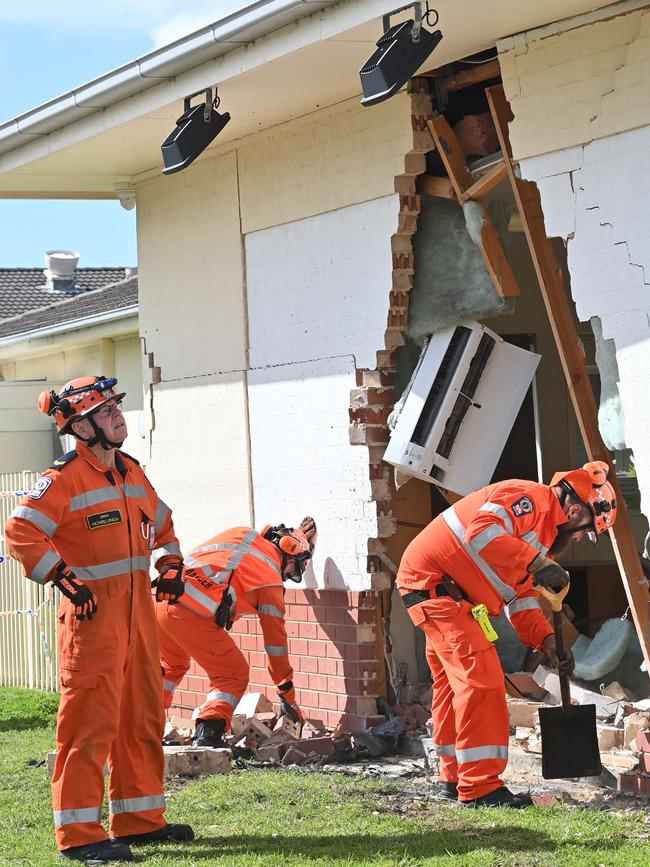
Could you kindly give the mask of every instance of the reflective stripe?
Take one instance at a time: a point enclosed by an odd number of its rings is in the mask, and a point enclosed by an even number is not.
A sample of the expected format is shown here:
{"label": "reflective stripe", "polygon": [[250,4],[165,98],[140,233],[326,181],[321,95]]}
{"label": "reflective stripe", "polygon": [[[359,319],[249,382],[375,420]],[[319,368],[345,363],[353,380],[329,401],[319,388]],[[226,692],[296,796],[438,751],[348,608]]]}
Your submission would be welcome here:
{"label": "reflective stripe", "polygon": [[235,695],[225,692],[215,690],[208,693],[206,697],[206,701],[223,701],[229,704],[235,709],[238,704],[240,699]]}
{"label": "reflective stripe", "polygon": [[156,532],[159,532],[166,518],[169,514],[171,510],[161,499],[158,499],[158,503],[156,511],[155,520],[155,526]]}
{"label": "reflective stripe", "polygon": [[252,547],[247,553],[261,560],[281,577],[281,571],[278,565],[272,559],[262,552]]}
{"label": "reflective stripe", "polygon": [[508,745],[489,745],[485,746],[463,749],[456,749],[457,763],[462,764],[481,760],[496,759],[508,760]]}
{"label": "reflective stripe", "polygon": [[148,494],[144,487],[142,486],[126,484],[121,484],[120,486],[126,498],[143,499],[149,499]]}
{"label": "reflective stripe", "polygon": [[178,685],[177,683],[167,679],[163,679],[163,686],[166,691],[173,693]]}
{"label": "reflective stripe", "polygon": [[496,573],[480,555],[475,552],[465,541],[465,530],[452,505],[441,514],[443,518],[458,540],[465,551],[483,573],[495,590],[507,603],[514,598],[516,594],[513,588],[501,580]]}
{"label": "reflective stripe", "polygon": [[240,544],[236,546],[235,552],[227,564],[226,568],[233,571],[239,566],[245,555],[249,552],[254,541],[259,535],[256,530],[250,530],[245,535]]}
{"label": "reflective stripe", "polygon": [[80,823],[92,823],[99,822],[101,817],[101,806],[96,807],[82,808],[64,810],[58,811],[54,811],[54,824],[57,826]]}
{"label": "reflective stripe", "polygon": [[538,599],[534,597],[522,597],[514,600],[507,605],[506,613],[509,619],[512,615],[521,611],[539,609],[541,610],[541,606]]}
{"label": "reflective stripe", "polygon": [[496,515],[504,521],[507,531],[511,536],[513,533],[513,525],[509,514],[505,508],[501,505],[488,501],[482,505],[479,511],[491,512]]}
{"label": "reflective stripe", "polygon": [[155,809],[165,808],[166,802],[164,795],[149,796],[109,801],[109,812],[113,815],[123,813],[133,813],[142,812]]}
{"label": "reflective stripe", "polygon": [[288,654],[288,646],[282,646],[268,645],[264,644],[264,650],[268,656],[282,656]]}
{"label": "reflective stripe", "polygon": [[113,486],[106,486],[101,488],[88,491],[71,497],[69,509],[75,511],[104,502],[112,500],[121,500],[122,498],[119,489]]}
{"label": "reflective stripe", "polygon": [[140,556],[120,560],[91,566],[84,566],[70,565],[70,569],[79,579],[87,581],[98,580],[136,571],[148,571],[149,567],[149,558]]}
{"label": "reflective stripe", "polygon": [[[188,581],[185,585],[185,594],[193,599],[208,610],[211,614],[215,614],[219,603],[216,602],[198,588],[192,583]],[[178,602],[191,610],[195,610],[194,608],[184,604],[182,596]]]}
{"label": "reflective stripe", "polygon": [[549,551],[549,546],[544,545],[539,539],[538,535],[535,531],[531,530],[522,536],[521,539],[526,542],[539,551],[543,554],[545,554]]}
{"label": "reflective stripe", "polygon": [[46,552],[33,569],[31,573],[28,577],[32,580],[37,582],[43,584],[54,567],[60,562],[61,558],[53,551]]}
{"label": "reflective stripe", "polygon": [[469,543],[472,548],[477,554],[491,542],[500,536],[509,535],[505,529],[499,525],[493,524],[473,537]]}
{"label": "reflective stripe", "polygon": [[279,618],[284,619],[284,613],[279,609],[275,606],[271,604],[267,604],[263,603],[258,606],[257,610],[258,614],[262,614]]}
{"label": "reflective stripe", "polygon": [[433,743],[434,750],[436,755],[443,756],[447,756],[451,757],[456,755],[456,749],[454,744],[441,745],[436,743]]}
{"label": "reflective stripe", "polygon": [[162,556],[175,555],[182,556],[179,544],[175,542],[169,542],[163,547],[155,549],[152,553],[152,558],[155,564]]}
{"label": "reflective stripe", "polygon": [[58,528],[59,525],[46,515],[35,509],[25,506],[19,506],[10,514],[9,518],[21,518],[30,522],[38,527],[50,537],[52,537]]}

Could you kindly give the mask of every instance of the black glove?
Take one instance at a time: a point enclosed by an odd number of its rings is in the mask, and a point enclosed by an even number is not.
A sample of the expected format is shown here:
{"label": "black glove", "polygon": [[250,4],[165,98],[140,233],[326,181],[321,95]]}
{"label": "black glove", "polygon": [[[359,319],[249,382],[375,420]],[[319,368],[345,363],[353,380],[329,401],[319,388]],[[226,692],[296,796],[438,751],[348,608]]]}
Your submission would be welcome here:
{"label": "black glove", "polygon": [[560,590],[570,582],[570,575],[557,563],[550,561],[534,573],[534,583],[555,592]]}
{"label": "black glove", "polygon": [[277,694],[279,695],[281,708],[280,716],[287,716],[293,722],[303,724],[304,722],[304,718],[300,709],[297,703],[290,704],[286,697],[280,692]]}
{"label": "black glove", "polygon": [[67,566],[61,564],[57,570],[52,582],[61,592],[64,596],[72,602],[75,607],[75,615],[81,622],[87,617],[90,622],[97,609],[97,599],[88,586],[78,579],[74,575]]}
{"label": "black glove", "polygon": [[152,586],[156,588],[156,592],[155,597],[157,602],[167,601],[169,605],[174,605],[185,591],[185,583],[182,577],[183,573],[183,563],[168,564],[163,566],[158,577],[152,582]]}
{"label": "black glove", "polygon": [[565,656],[561,659],[558,657],[554,635],[549,635],[544,641],[541,648],[543,652],[547,654],[552,666],[557,669],[560,674],[570,675],[574,671],[575,665],[575,660],[572,652],[569,648],[565,648]]}

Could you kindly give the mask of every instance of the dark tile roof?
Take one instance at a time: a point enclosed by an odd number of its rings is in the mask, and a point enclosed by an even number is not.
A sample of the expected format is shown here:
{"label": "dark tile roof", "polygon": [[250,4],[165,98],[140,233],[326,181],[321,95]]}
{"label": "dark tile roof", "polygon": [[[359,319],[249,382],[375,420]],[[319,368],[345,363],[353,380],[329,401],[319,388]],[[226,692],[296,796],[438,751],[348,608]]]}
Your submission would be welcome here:
{"label": "dark tile roof", "polygon": [[[68,296],[53,292],[47,287],[43,269],[35,268],[0,268],[0,320],[19,315],[27,311],[49,305]],[[77,268],[75,275],[75,285],[79,294],[124,280],[127,275],[125,268],[101,268]]]}
{"label": "dark tile roof", "polygon": [[138,277],[131,277],[119,282],[61,300],[59,299],[46,306],[0,321],[0,339],[66,323],[71,323],[93,316],[138,305]]}

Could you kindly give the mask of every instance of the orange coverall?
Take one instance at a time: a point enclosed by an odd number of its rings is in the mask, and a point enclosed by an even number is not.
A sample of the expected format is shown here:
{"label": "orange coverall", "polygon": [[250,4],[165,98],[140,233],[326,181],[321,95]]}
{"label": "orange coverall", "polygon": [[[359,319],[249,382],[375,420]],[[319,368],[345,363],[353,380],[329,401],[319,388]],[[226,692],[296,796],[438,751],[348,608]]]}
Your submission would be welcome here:
{"label": "orange coverall", "polygon": [[[240,527],[225,531],[196,548],[185,560],[186,592],[175,607],[161,601],[156,605],[160,637],[165,709],[171,706],[174,691],[187,672],[191,659],[195,659],[208,675],[211,689],[202,705],[195,710],[194,717],[202,719],[224,719],[229,729],[234,710],[249,684],[249,666],[243,654],[226,630],[215,623],[215,613],[232,574],[229,592],[233,601],[231,616],[234,621],[243,615],[257,615],[261,624],[270,677],[277,687],[292,682],[293,670],[289,661],[285,622],[284,588],[281,573],[282,558],[278,548],[252,528]],[[283,693],[290,705],[296,703],[295,690],[291,687]]]}
{"label": "orange coverall", "polygon": [[104,794],[104,764],[108,760],[110,829],[114,836],[145,833],[166,826],[163,786],[164,757],[161,743],[164,725],[157,633],[149,574],[150,557],[156,566],[181,560],[170,511],[156,493],[137,462],[122,453],[116,453],[117,470],[107,471],[88,448],[80,445],[51,466],[13,512],[6,525],[6,538],[11,555],[21,561],[28,578],[44,584],[62,559],[79,579],[86,583],[97,597],[97,611],[92,620],[78,621],[71,601],[61,597],[58,636],[61,694],[57,728],[57,756],[52,782],[56,840],[60,850],[108,839],[100,820]]}
{"label": "orange coverall", "polygon": [[[542,613],[532,578],[526,569],[540,552],[546,555],[566,517],[551,487],[526,480],[511,480],[490,485],[461,499],[431,522],[407,547],[400,564],[397,584],[412,621],[426,633],[427,658],[434,680],[432,711],[435,741],[443,781],[458,782],[459,800],[475,800],[504,785],[499,776],[505,769],[508,755],[509,723],[502,670],[496,650],[470,612],[474,604],[485,603],[491,616],[498,616],[504,607],[512,624],[525,644],[537,649],[553,631]],[[443,592],[441,582],[444,575],[452,577],[468,599],[457,602]]]}

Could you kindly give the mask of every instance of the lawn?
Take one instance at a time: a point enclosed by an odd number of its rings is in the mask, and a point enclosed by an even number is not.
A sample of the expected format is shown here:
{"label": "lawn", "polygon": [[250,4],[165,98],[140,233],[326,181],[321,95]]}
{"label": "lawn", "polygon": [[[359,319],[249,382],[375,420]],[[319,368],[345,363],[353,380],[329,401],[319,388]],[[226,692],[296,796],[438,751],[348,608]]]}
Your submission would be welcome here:
{"label": "lawn", "polygon": [[[515,812],[504,810],[466,810],[414,797],[413,784],[380,782],[312,772],[245,770],[226,776],[187,782],[176,779],[169,782],[169,819],[193,823],[198,838],[191,844],[162,844],[135,849],[137,860],[153,867],[193,867],[197,865],[269,865],[336,865],[416,867],[423,865],[550,867],[569,864],[573,867],[634,867],[649,864],[648,845],[650,826],[644,812],[621,813],[554,807]],[[42,760],[53,744],[56,697],[18,689],[0,689],[0,865],[47,867],[61,864],[54,847],[48,778]]]}

